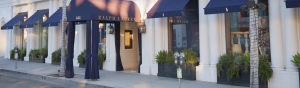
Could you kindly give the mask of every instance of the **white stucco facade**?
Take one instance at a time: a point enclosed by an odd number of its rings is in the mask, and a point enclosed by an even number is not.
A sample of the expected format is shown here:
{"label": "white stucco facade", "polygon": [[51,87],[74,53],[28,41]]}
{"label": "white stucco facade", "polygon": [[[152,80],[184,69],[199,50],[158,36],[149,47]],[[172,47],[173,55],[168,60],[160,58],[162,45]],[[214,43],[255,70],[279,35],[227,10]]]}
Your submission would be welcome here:
{"label": "white stucco facade", "polygon": [[[284,0],[269,0],[269,16],[271,53],[271,66],[274,72],[273,76],[268,83],[269,88],[299,88],[299,74],[296,66],[290,61],[296,53],[300,51],[300,26],[298,25],[300,22],[300,8],[286,8]],[[199,66],[196,67],[196,80],[208,82],[217,82],[217,67],[218,59],[220,55],[226,54],[225,22],[225,14],[218,14],[204,15],[204,9],[210,0],[198,0],[199,2],[199,26],[199,41],[200,61]],[[157,0],[128,0],[136,3],[140,10],[141,14],[141,19],[145,20],[145,23],[147,28],[146,33],[142,33],[142,65],[140,66],[141,74],[152,75],[157,75],[158,71],[158,65],[155,61],[155,55],[161,50],[169,50],[168,47],[169,22],[167,17],[161,18],[147,18],[146,13],[150,10]],[[62,0],[0,0],[0,26],[2,26],[17,14],[23,12],[28,12],[28,18],[38,10],[49,9],[49,17],[58,9],[62,6]],[[10,55],[9,51],[16,45],[20,46],[17,41],[19,26],[14,26],[14,29],[10,30],[0,30],[0,40],[2,41],[0,44],[0,56],[9,59]],[[108,34],[107,30],[106,39],[106,59],[103,70],[116,71],[116,61],[115,34]],[[50,64],[52,60],[51,53],[61,47],[60,39],[61,37],[61,24],[58,26],[49,27],[48,36],[48,57],[46,58],[45,63]],[[73,65],[78,68],[77,57],[86,47],[86,24],[80,24],[76,25],[76,29],[74,49],[74,56]],[[27,54],[24,59],[24,61],[29,61],[29,54],[30,50],[39,48],[39,28],[35,26],[32,28],[27,28]],[[132,29],[136,35],[138,33],[133,29],[137,29],[138,25],[124,22],[121,22],[121,29],[124,30]],[[135,67],[130,64],[137,65],[139,60],[137,51],[129,51],[130,53],[134,53],[135,57],[129,57],[134,59],[134,63],[128,62],[124,62],[128,68]],[[127,54],[123,52],[120,55],[126,57]],[[126,58],[122,58],[122,60],[131,61]],[[134,44],[138,44],[138,41],[134,41]],[[67,0],[68,4],[71,0]]]}

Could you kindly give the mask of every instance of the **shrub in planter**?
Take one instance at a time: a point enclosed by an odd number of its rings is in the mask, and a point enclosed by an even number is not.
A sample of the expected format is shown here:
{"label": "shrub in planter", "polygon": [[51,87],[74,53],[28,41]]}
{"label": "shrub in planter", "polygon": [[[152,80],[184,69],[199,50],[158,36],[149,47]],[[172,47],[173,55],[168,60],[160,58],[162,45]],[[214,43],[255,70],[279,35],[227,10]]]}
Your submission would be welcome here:
{"label": "shrub in planter", "polygon": [[31,50],[29,54],[30,56],[30,60],[38,58],[39,53],[37,49],[32,49],[34,50]]}
{"label": "shrub in planter", "polygon": [[26,54],[26,49],[21,49],[20,51],[19,49],[20,60],[22,60],[23,61]]}
{"label": "shrub in planter", "polygon": [[165,50],[161,50],[163,51],[159,51],[157,55],[155,57],[156,61],[158,64],[158,76],[167,77],[175,78],[177,77],[176,74],[174,74],[176,71],[176,67],[174,63],[175,58],[174,57],[174,53],[171,51],[169,52]]}
{"label": "shrub in planter", "polygon": [[[174,62],[175,58],[174,56],[174,52],[170,51],[159,51],[157,55],[155,56],[156,61],[158,64],[158,76],[174,78],[177,78],[177,73],[176,71],[177,67]],[[196,78],[196,67],[198,64],[197,56],[198,54],[191,49],[186,49],[188,50],[184,50],[181,52],[185,54],[185,58],[184,58],[186,63],[181,67],[182,71],[182,79],[193,80],[197,79]]]}
{"label": "shrub in planter", "polygon": [[13,61],[14,57],[15,51],[13,48],[10,52],[10,59],[12,59]]}
{"label": "shrub in planter", "polygon": [[[247,86],[251,85],[250,84],[250,76],[249,72],[250,60],[250,54],[248,53],[243,55],[241,54],[237,54],[223,55],[219,58],[219,62],[217,66],[217,68],[218,78],[217,83],[234,85]],[[266,88],[267,84],[267,81],[272,77],[273,73],[273,71],[270,66],[268,62],[268,56],[266,55],[261,55],[259,58],[259,79],[261,80],[259,84],[260,88]],[[227,78],[227,83],[225,80]],[[225,75],[226,77],[224,77]]]}
{"label": "shrub in planter", "polygon": [[86,54],[86,50],[82,51],[84,52],[80,52],[82,53],[78,56],[77,60],[78,58],[79,67],[85,68],[85,60]]}
{"label": "shrub in planter", "polygon": [[[60,48],[56,50],[52,53],[52,64],[56,65],[60,65],[61,59],[61,48]],[[65,50],[65,57],[67,54],[67,50]]]}
{"label": "shrub in planter", "polygon": [[103,54],[103,51],[100,49],[98,49],[98,57],[99,69],[102,70],[103,68],[103,63],[106,59],[106,54]]}
{"label": "shrub in planter", "polygon": [[[34,62],[45,63],[45,60],[44,55],[47,56],[47,49],[33,49],[35,50],[31,50],[30,53],[30,57],[29,61]],[[42,58],[41,56],[42,54]]]}

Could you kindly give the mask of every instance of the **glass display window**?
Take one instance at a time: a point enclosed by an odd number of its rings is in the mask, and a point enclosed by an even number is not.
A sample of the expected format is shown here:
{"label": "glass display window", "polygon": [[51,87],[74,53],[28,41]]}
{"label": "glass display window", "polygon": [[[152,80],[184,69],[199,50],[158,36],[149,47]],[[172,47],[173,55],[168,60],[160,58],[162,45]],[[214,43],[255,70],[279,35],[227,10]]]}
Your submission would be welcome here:
{"label": "glass display window", "polygon": [[[250,26],[250,22],[249,13],[247,12],[236,12],[232,13],[226,13],[225,15],[226,35],[226,45],[227,53],[233,52],[242,53],[249,53],[250,51]],[[268,55],[270,59],[270,44],[269,25],[269,21],[268,4],[268,0],[258,0],[259,3],[265,3],[263,4],[267,5],[267,9],[263,11],[259,9],[258,10],[258,44],[259,54],[262,55]]]}

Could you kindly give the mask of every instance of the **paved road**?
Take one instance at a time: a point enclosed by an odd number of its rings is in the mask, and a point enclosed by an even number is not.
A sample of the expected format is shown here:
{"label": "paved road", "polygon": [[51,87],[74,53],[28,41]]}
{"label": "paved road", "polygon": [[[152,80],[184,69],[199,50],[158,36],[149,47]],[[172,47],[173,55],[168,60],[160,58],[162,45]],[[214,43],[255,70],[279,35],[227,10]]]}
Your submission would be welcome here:
{"label": "paved road", "polygon": [[79,85],[77,84],[66,81],[46,79],[43,79],[38,77],[30,76],[22,74],[14,73],[12,72],[0,71],[0,87],[3,88],[92,88],[92,86]]}

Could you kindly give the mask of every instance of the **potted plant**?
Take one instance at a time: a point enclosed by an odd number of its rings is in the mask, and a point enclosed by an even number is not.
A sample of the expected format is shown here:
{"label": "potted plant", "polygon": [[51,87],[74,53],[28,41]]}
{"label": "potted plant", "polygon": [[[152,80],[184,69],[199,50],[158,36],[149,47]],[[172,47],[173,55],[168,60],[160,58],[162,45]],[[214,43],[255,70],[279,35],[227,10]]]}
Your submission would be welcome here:
{"label": "potted plant", "polygon": [[[250,53],[245,54],[237,53],[232,53],[228,55],[225,55],[227,54],[220,56],[219,61],[217,65],[217,72],[218,74],[217,83],[222,84],[236,85],[241,86],[245,86],[249,87],[250,83],[250,60]],[[259,58],[259,79],[260,79],[259,83],[259,87],[262,88],[267,88],[267,81],[272,77],[273,73],[273,71],[270,66],[268,62],[268,56],[266,55],[260,55]]]}
{"label": "potted plant", "polygon": [[[156,61],[158,64],[158,74],[156,75],[163,77],[177,78],[177,73],[176,71],[177,67],[174,62],[175,58],[174,56],[174,52],[170,51],[166,51],[162,50],[164,51],[159,51],[157,55],[155,56]],[[185,56],[184,59],[186,63],[182,66],[182,79],[191,80],[196,80],[196,67],[198,64],[197,56],[198,54],[191,49],[186,49],[188,50],[183,50],[182,53],[184,53]]]}
{"label": "potted plant", "polygon": [[185,62],[185,63],[182,69],[182,79],[192,80],[196,80],[196,66],[200,65],[199,64],[197,59],[198,53],[192,50],[192,48],[184,50],[181,52],[184,53],[185,57],[184,56]]}
{"label": "potted plant", "polygon": [[175,78],[177,77],[175,73],[176,71],[176,67],[174,63],[174,59],[176,58],[173,58],[173,62],[171,62],[171,60],[174,55],[170,56],[170,58],[168,58],[168,53],[172,53],[173,52],[169,52],[165,50],[161,50],[163,51],[159,51],[157,55],[155,57],[156,61],[158,64],[158,73],[157,75],[162,77],[166,77]]}
{"label": "potted plant", "polygon": [[24,57],[26,56],[26,49],[21,49],[20,51],[19,49],[20,60],[24,61]]}
{"label": "potted plant", "polygon": [[[290,60],[298,67],[300,67],[300,54],[298,52],[294,57],[293,55],[294,60]],[[298,68],[299,76],[299,81],[300,79],[300,68]]]}
{"label": "potted plant", "polygon": [[40,49],[38,50],[39,54],[39,58],[41,61],[41,63],[45,63],[45,58],[46,58],[48,54],[48,50],[45,48]]}
{"label": "potted plant", "polygon": [[85,64],[86,54],[86,50],[82,51],[84,52],[80,52],[82,53],[78,56],[77,60],[78,58],[79,67],[81,68],[85,68]]}
{"label": "potted plant", "polygon": [[102,70],[103,70],[103,63],[106,59],[106,54],[103,54],[103,51],[100,49],[98,49],[98,57],[99,69]]}
{"label": "potted plant", "polygon": [[34,49],[30,51],[29,56],[29,61],[32,62],[36,62],[36,58],[37,59],[39,54],[38,49]]}

